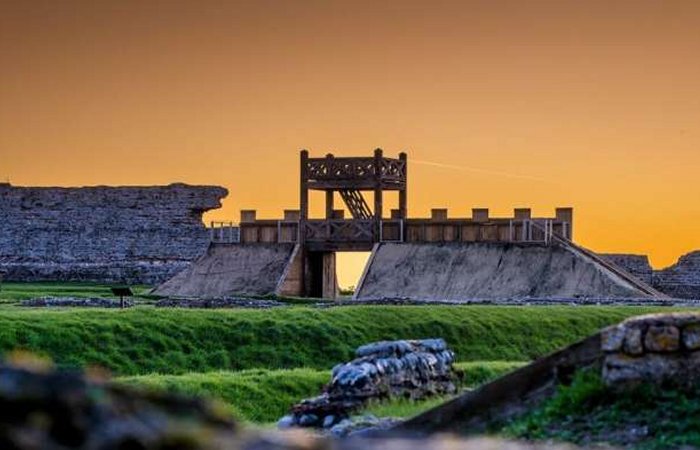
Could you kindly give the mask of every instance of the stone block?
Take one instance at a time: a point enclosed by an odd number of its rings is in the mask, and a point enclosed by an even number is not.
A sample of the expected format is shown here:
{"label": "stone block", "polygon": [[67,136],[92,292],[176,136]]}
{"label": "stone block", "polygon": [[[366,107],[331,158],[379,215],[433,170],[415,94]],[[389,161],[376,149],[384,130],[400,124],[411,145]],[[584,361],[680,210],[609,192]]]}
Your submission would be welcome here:
{"label": "stone block", "polygon": [[642,330],[639,328],[628,328],[626,332],[623,346],[624,352],[630,355],[641,355],[644,351],[642,343]]}
{"label": "stone block", "polygon": [[700,349],[700,323],[688,325],[682,329],[682,337],[683,345],[686,349],[691,350],[695,350]]}
{"label": "stone block", "polygon": [[615,352],[621,350],[625,339],[626,329],[624,326],[615,326],[613,327],[609,327],[602,331],[601,338],[601,349],[605,352]]}
{"label": "stone block", "polygon": [[687,366],[682,355],[666,354],[656,354],[652,353],[637,357],[619,354],[610,354],[605,357],[602,376],[606,384],[613,387],[623,389],[645,382],[657,384],[672,382],[679,384],[686,384],[688,380],[688,373]]}
{"label": "stone block", "polygon": [[678,350],[680,342],[679,341],[680,334],[677,327],[668,325],[662,325],[658,326],[650,326],[647,331],[644,341],[644,345],[647,350],[653,352],[673,352]]}

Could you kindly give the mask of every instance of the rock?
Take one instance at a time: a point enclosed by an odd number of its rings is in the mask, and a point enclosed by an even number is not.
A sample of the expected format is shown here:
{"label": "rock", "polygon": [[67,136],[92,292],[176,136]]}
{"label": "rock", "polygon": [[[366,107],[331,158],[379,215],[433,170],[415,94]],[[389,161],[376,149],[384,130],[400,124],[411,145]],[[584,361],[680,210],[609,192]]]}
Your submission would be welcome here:
{"label": "rock", "polygon": [[683,328],[682,333],[682,338],[684,347],[689,350],[695,350],[700,349],[700,323],[689,325]]}
{"label": "rock", "polygon": [[317,415],[313,414],[302,414],[298,419],[298,425],[302,426],[303,427],[309,427],[316,426],[319,422],[319,418]]}
{"label": "rock", "polygon": [[654,352],[672,352],[678,350],[679,346],[679,338],[680,334],[678,329],[674,326],[668,325],[662,325],[660,326],[650,326],[647,331],[645,336],[644,343],[646,350]]}
{"label": "rock", "polygon": [[601,338],[602,342],[601,347],[604,352],[608,352],[617,351],[621,349],[625,339],[626,329],[622,326],[614,326],[606,328],[602,331]]}
{"label": "rock", "polygon": [[290,428],[296,424],[294,417],[291,415],[287,415],[283,417],[277,422],[277,427],[280,429],[285,429]]}
{"label": "rock", "polygon": [[352,424],[352,421],[349,419],[344,419],[335,425],[330,429],[330,434],[335,437],[343,437],[347,435]]}
{"label": "rock", "polygon": [[642,333],[641,329],[637,328],[629,328],[626,332],[623,348],[624,348],[624,352],[630,355],[641,355],[644,350],[642,343]]}
{"label": "rock", "polygon": [[325,428],[330,428],[334,425],[336,421],[336,417],[332,415],[327,415],[323,420],[322,427]]}

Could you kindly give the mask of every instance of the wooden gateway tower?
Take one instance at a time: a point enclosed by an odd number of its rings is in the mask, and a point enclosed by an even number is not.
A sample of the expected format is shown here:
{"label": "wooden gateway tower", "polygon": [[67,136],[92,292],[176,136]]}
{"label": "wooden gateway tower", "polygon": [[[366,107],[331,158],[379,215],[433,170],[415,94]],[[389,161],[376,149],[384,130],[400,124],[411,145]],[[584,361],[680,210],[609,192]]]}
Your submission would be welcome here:
{"label": "wooden gateway tower", "polygon": [[[394,231],[401,229],[401,221],[406,218],[407,204],[407,155],[401,152],[398,159],[384,157],[382,149],[376,149],[373,157],[336,157],[330,153],[322,158],[310,158],[307,149],[300,152],[300,202],[298,242],[300,246],[302,265],[303,294],[312,297],[335,297],[337,292],[336,269],[336,251],[370,251],[376,243],[382,241],[383,221],[383,210],[384,191],[399,191],[399,204],[392,214]],[[325,191],[325,218],[313,220],[309,218],[309,190]],[[336,192],[352,217],[345,218],[345,209],[335,209]],[[373,205],[371,208],[363,194],[368,191],[373,192]]]}
{"label": "wooden gateway tower", "polygon": [[[399,208],[392,211],[392,219],[397,223],[406,218],[407,206],[407,155],[401,152],[398,159],[385,158],[381,149],[376,149],[373,157],[336,157],[330,154],[323,158],[309,158],[308,151],[302,150],[300,161],[300,241],[308,251],[370,251],[374,243],[381,241],[383,226],[383,207],[384,191],[399,191]],[[325,191],[325,220],[309,220],[309,190]],[[335,193],[338,193],[350,214],[349,218],[344,218],[344,210],[335,208]],[[369,204],[362,194],[367,191],[373,192],[373,208]]]}
{"label": "wooden gateway tower", "polygon": [[[429,218],[409,218],[407,210],[407,184],[408,162],[406,153],[400,153],[397,158],[385,157],[381,149],[376,149],[371,157],[337,157],[331,154],[316,158],[310,157],[307,149],[300,152],[300,172],[299,209],[287,209],[282,219],[257,219],[255,210],[242,210],[239,224],[218,222],[211,225],[212,246],[209,251],[228,255],[230,260],[213,262],[204,270],[212,280],[215,275],[228,278],[214,282],[206,281],[212,285],[228,286],[227,290],[221,289],[221,293],[236,292],[334,298],[337,293],[336,270],[336,252],[371,251],[369,266],[378,250],[384,246],[401,244],[492,243],[549,246],[554,240],[570,241],[572,234],[573,209],[557,207],[555,217],[533,218],[529,208],[516,208],[511,217],[493,218],[487,208],[472,208],[470,217],[448,217],[448,209],[433,208]],[[325,195],[325,210],[321,218],[310,217],[310,191],[323,191]],[[277,281],[250,292],[246,291],[252,277],[257,280],[263,277],[260,272],[275,272],[266,276]],[[398,204],[387,211],[384,204],[386,192],[398,192]],[[219,269],[229,267],[237,261],[245,266],[228,272]],[[241,282],[233,287],[233,274]],[[372,194],[369,202],[365,196],[368,192]]]}

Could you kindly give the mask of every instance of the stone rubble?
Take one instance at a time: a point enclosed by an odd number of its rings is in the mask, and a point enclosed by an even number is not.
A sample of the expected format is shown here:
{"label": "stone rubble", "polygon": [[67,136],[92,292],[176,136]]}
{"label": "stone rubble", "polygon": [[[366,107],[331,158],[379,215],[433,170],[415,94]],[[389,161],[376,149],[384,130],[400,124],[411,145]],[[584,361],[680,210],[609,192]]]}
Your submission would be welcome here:
{"label": "stone rubble", "polygon": [[[48,296],[46,297],[41,297],[25,300],[20,303],[20,306],[27,307],[85,307],[108,308],[121,308],[121,303],[119,299],[99,298],[60,297],[54,297]],[[124,301],[124,307],[130,307],[134,306],[134,301],[126,299]]]}
{"label": "stone rubble", "polygon": [[369,401],[375,399],[402,398],[419,399],[433,395],[447,394],[456,392],[455,375],[453,370],[454,354],[447,346],[443,339],[384,341],[361,346],[356,351],[357,358],[347,363],[337,365],[333,368],[330,382],[319,396],[302,401],[291,408],[290,414],[280,419],[278,424],[281,428],[290,427],[308,427],[329,429],[349,418],[352,413],[358,411]]}

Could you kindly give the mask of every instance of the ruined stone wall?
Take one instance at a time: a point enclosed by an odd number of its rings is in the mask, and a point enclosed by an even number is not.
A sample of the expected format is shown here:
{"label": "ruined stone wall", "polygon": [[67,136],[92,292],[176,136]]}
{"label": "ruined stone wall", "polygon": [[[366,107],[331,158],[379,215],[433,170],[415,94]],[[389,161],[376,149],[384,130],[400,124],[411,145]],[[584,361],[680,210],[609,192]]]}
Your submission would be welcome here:
{"label": "ruined stone wall", "polygon": [[694,251],[681,257],[676,264],[662,270],[655,271],[654,276],[654,284],[656,288],[673,297],[684,298],[700,299],[700,251]]}
{"label": "ruined stone wall", "polygon": [[653,283],[653,270],[646,255],[622,254],[600,254],[600,256],[618,266],[647,284],[652,285]]}
{"label": "ruined stone wall", "polygon": [[694,251],[681,257],[676,264],[662,270],[653,270],[646,255],[614,254],[601,254],[601,256],[664,293],[675,298],[700,299],[700,251]]}
{"label": "ruined stone wall", "polygon": [[143,187],[94,187],[72,188],[42,187],[18,187],[0,183],[0,271],[5,273],[5,280],[33,281],[48,280],[75,281],[80,280],[154,284],[169,278],[206,250],[209,242],[209,236],[202,222],[202,215],[205,211],[221,207],[220,200],[228,194],[225,188],[213,186],[191,186],[183,184]]}
{"label": "ruined stone wall", "polygon": [[602,331],[601,348],[604,353],[603,378],[609,386],[624,387],[644,382],[663,384],[688,385],[698,381],[700,372],[700,315],[696,313],[676,313],[672,314],[659,314],[635,317]]}

